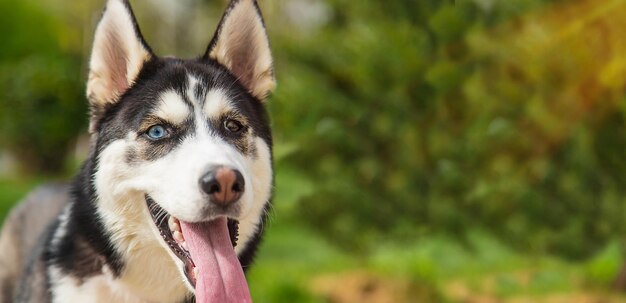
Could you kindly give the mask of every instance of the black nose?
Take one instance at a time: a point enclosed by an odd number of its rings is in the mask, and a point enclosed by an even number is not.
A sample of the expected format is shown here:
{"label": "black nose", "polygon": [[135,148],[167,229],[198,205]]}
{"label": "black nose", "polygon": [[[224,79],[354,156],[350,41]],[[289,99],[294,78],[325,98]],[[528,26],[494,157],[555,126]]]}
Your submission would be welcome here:
{"label": "black nose", "polygon": [[211,168],[204,176],[202,176],[199,183],[203,191],[209,195],[212,202],[221,205],[225,206],[237,201],[243,193],[245,188],[245,183],[242,175],[238,170],[224,166]]}

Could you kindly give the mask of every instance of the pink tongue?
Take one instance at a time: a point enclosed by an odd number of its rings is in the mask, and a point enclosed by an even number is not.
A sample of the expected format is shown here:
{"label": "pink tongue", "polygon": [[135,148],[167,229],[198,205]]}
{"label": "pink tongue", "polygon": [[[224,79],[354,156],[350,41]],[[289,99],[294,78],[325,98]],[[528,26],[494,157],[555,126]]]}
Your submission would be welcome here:
{"label": "pink tongue", "polygon": [[181,229],[192,258],[198,271],[195,289],[196,303],[231,303],[252,302],[246,280],[230,239],[226,218],[220,218],[209,222],[195,223],[181,222]]}

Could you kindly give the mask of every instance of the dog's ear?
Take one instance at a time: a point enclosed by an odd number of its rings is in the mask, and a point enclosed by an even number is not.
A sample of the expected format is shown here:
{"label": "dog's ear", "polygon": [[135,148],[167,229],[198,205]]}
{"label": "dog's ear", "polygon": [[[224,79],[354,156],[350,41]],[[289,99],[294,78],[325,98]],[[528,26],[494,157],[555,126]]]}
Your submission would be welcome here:
{"label": "dog's ear", "polygon": [[262,16],[256,0],[232,0],[229,5],[205,54],[205,58],[213,59],[228,68],[249,91],[254,96],[263,102],[275,86],[273,71],[271,51]]}
{"label": "dog's ear", "polygon": [[144,64],[153,57],[152,51],[143,39],[128,0],[109,0],[96,29],[89,67],[89,73],[87,87],[87,95],[92,109],[92,127],[99,113],[108,105],[117,102],[119,98],[134,82]]}

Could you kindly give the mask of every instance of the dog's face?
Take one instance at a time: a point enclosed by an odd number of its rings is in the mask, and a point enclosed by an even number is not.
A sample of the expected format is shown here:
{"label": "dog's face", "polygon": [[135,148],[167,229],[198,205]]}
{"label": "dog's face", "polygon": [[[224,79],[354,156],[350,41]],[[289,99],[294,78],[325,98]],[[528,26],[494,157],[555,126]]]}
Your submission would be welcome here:
{"label": "dog's face", "polygon": [[[127,0],[109,0],[96,32],[90,65],[88,96],[92,108],[91,129],[95,142],[93,152],[97,158],[93,185],[99,198],[98,212],[125,262],[142,264],[143,269],[126,265],[125,277],[130,284],[150,283],[179,277],[168,293],[180,293],[184,287],[193,288],[192,262],[185,246],[179,240],[180,222],[203,222],[224,217],[239,223],[239,237],[235,249],[240,253],[257,231],[271,194],[272,179],[270,127],[263,103],[274,85],[270,51],[261,16],[254,0],[232,1],[204,55],[197,59],[187,60],[157,57],[144,42]],[[146,259],[164,261],[156,277],[146,278]]]}

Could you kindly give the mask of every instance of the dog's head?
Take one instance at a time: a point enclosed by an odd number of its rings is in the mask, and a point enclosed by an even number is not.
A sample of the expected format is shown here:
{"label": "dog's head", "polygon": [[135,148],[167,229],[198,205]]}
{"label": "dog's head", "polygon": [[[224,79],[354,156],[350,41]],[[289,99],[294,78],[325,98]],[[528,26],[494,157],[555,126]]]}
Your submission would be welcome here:
{"label": "dog's head", "polygon": [[[124,275],[131,285],[170,279],[174,271],[178,279],[169,282],[178,291],[186,286],[192,289],[196,279],[193,269],[199,261],[193,260],[183,236],[187,224],[230,219],[231,234],[236,220],[239,224],[239,235],[235,250],[240,253],[257,231],[271,194],[272,177],[271,158],[271,137],[268,119],[263,104],[275,85],[269,44],[260,12],[255,0],[232,0],[205,53],[197,59],[189,60],[157,57],[143,39],[127,0],[109,0],[96,30],[90,65],[87,93],[91,108],[90,130],[94,139],[93,151],[96,161],[93,182],[99,202],[98,211],[126,265]],[[159,266],[158,277],[146,277],[149,267]],[[165,264],[144,264],[169,258]],[[141,266],[129,266],[134,261]]]}

